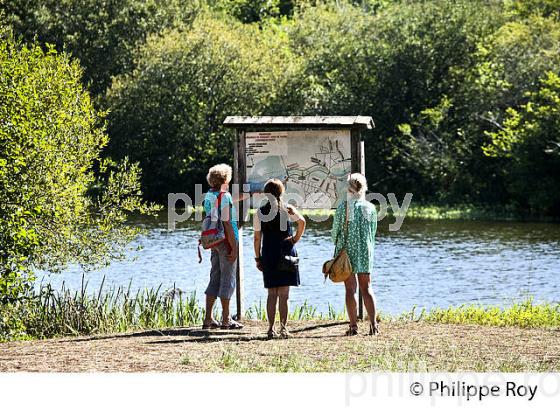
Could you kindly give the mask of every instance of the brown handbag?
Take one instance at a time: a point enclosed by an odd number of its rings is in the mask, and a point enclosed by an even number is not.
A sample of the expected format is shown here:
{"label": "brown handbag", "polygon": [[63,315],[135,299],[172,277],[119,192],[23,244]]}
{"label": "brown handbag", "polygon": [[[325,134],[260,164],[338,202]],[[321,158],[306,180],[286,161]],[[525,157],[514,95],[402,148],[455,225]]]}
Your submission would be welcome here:
{"label": "brown handbag", "polygon": [[327,261],[323,265],[323,272],[326,280],[327,277],[333,282],[337,283],[342,282],[349,278],[352,273],[352,266],[346,250],[348,233],[348,202],[346,205],[346,210],[344,244],[338,255],[332,259]]}

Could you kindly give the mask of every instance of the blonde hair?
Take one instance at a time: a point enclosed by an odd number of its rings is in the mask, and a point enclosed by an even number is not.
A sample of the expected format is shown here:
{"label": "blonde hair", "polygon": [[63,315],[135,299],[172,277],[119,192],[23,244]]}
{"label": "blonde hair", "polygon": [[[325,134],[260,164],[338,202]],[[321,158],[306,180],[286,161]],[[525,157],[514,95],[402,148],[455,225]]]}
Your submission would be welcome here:
{"label": "blonde hair", "polygon": [[367,190],[367,182],[366,177],[359,173],[354,173],[349,175],[348,180],[348,191],[352,194],[360,196],[364,196]]}
{"label": "blonde hair", "polygon": [[223,184],[227,184],[231,181],[232,175],[232,169],[229,165],[221,163],[223,164],[218,164],[210,168],[206,177],[207,181],[211,188],[220,188]]}

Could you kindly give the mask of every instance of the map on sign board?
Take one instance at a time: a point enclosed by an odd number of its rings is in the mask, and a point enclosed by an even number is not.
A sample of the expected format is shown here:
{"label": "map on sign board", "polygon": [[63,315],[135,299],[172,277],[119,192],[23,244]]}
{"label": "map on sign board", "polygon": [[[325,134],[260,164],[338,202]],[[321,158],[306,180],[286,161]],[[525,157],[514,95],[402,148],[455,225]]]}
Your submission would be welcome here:
{"label": "map on sign board", "polygon": [[349,130],[310,130],[304,131],[254,132],[246,132],[246,169],[247,181],[250,185],[253,192],[262,191],[266,181],[271,178],[277,178],[285,182],[287,199],[296,202],[298,206],[306,208],[335,208],[344,197],[346,190],[347,177],[351,170],[351,139]]}

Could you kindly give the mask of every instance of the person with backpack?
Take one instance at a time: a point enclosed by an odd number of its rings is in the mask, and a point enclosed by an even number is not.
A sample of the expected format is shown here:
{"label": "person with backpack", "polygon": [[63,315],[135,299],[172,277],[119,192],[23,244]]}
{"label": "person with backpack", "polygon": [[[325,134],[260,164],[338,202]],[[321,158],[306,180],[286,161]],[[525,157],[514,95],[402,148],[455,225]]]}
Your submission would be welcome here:
{"label": "person with backpack", "polygon": [[[271,179],[266,182],[263,190],[268,200],[266,204],[260,208],[254,218],[254,246],[256,266],[263,273],[264,287],[268,290],[267,305],[267,315],[269,324],[268,335],[269,340],[278,337],[274,329],[277,304],[280,315],[281,330],[279,336],[286,339],[290,336],[287,329],[288,305],[290,286],[299,286],[300,282],[297,250],[294,245],[298,242],[304,233],[306,222],[304,218],[295,207],[285,204],[282,198],[285,189],[283,183],[278,179]],[[290,222],[294,222],[297,226],[296,233],[293,232]]]}
{"label": "person with backpack", "polygon": [[350,323],[350,327],[346,333],[347,336],[358,335],[356,291],[359,286],[370,322],[370,335],[375,335],[379,333],[376,315],[375,297],[370,287],[373,268],[374,246],[377,224],[377,212],[375,206],[365,199],[365,195],[367,188],[367,180],[361,173],[354,173],[348,176],[348,189],[346,201],[342,201],[336,210],[331,234],[335,247],[335,258],[346,252],[349,263],[349,275],[344,281],[346,297],[346,305]]}
{"label": "person with backpack", "polygon": [[[206,305],[205,318],[203,322],[203,329],[239,329],[244,327],[230,317],[230,300],[234,292],[236,284],[238,245],[238,230],[236,213],[232,197],[229,191],[229,184],[232,178],[232,168],[226,164],[219,164],[210,168],[207,175],[207,181],[210,187],[203,202],[205,214],[200,242],[201,246],[207,249],[211,249],[211,266],[209,283],[205,292],[206,296]],[[220,325],[212,316],[214,304],[217,298],[221,300],[222,312],[222,321]]]}

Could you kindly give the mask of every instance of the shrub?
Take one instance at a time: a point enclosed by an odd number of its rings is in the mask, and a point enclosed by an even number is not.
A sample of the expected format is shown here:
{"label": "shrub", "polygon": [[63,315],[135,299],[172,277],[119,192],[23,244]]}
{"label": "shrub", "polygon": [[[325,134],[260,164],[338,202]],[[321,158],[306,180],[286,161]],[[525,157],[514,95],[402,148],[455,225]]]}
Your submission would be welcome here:
{"label": "shrub", "polygon": [[[103,129],[102,115],[93,108],[90,97],[81,84],[81,70],[77,62],[51,48],[46,53],[37,45],[23,46],[11,38],[0,39],[0,303],[14,301],[32,285],[34,269],[59,270],[69,262],[76,262],[86,266],[95,266],[122,255],[124,247],[137,231],[123,224],[127,211],[149,212],[153,209],[142,202],[140,198],[138,166],[126,160],[118,164],[107,161],[99,162],[100,152],[109,140]],[[94,165],[99,169],[99,177],[94,176]],[[88,194],[93,187],[97,187],[93,197]]]}
{"label": "shrub", "polygon": [[560,76],[550,71],[541,81],[539,90],[527,94],[529,101],[519,108],[510,108],[507,112],[507,116],[501,129],[495,132],[489,133],[492,142],[484,147],[485,153],[489,156],[506,158],[505,164],[508,177],[508,187],[512,195],[517,198],[518,202],[529,207],[531,211],[557,214],[560,209]]}

